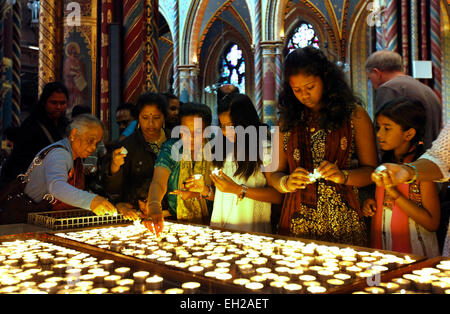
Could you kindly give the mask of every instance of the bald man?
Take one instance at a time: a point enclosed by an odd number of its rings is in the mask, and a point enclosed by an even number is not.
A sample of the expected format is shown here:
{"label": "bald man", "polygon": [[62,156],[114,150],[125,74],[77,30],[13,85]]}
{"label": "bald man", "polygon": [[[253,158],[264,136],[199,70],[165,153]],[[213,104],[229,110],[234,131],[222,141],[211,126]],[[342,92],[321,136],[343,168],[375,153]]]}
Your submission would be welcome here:
{"label": "bald man", "polygon": [[442,127],[442,107],[441,102],[437,96],[431,88],[410,76],[404,73],[402,58],[398,53],[390,51],[384,50],[373,53],[368,59],[365,66],[367,75],[376,91],[376,95],[374,107],[375,114],[381,109],[383,105],[389,101],[402,96],[414,101],[418,101],[422,103],[426,110],[425,133],[423,141],[426,149],[431,147],[432,141],[436,139]]}

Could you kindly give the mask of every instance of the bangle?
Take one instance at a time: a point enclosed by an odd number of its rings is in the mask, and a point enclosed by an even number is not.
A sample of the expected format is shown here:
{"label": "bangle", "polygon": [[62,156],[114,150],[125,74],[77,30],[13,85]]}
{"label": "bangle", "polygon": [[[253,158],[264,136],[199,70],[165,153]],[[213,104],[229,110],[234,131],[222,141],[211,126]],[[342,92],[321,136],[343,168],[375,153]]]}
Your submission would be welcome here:
{"label": "bangle", "polygon": [[341,172],[344,176],[344,180],[342,184],[345,185],[346,185],[349,177],[349,172],[346,170],[341,170]]}
{"label": "bangle", "polygon": [[206,185],[208,188],[208,193],[205,197],[203,194],[201,194],[202,198],[210,198],[210,197],[212,194],[213,190],[211,185]]}
{"label": "bangle", "polygon": [[287,175],[283,176],[280,180],[280,184],[279,182],[281,190],[285,193],[289,193],[291,192],[287,187],[287,182],[289,178],[289,175]]}
{"label": "bangle", "polygon": [[404,165],[408,167],[413,169],[414,170],[414,174],[413,178],[406,182],[404,183],[409,184],[415,181],[416,179],[417,181],[418,176],[418,172],[417,167],[410,163],[405,163]]}
{"label": "bangle", "polygon": [[154,203],[159,204],[157,205],[161,208],[162,207],[161,202],[155,201],[151,201],[148,203],[150,207],[150,204]]}

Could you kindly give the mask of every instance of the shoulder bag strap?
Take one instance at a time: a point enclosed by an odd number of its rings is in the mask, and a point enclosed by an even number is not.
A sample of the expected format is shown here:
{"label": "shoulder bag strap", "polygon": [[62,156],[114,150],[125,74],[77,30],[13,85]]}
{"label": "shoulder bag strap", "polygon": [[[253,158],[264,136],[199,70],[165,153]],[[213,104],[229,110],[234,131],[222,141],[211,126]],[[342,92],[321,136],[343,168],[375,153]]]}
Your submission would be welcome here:
{"label": "shoulder bag strap", "polygon": [[43,123],[38,122],[39,125],[49,140],[52,145],[55,142],[53,138],[46,127],[42,124]]}

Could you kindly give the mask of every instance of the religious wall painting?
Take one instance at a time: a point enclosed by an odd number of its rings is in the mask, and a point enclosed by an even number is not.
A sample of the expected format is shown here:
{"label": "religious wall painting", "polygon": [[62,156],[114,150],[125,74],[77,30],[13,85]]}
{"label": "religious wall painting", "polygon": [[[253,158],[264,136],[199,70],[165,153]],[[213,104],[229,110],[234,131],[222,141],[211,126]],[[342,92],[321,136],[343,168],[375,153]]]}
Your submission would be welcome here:
{"label": "religious wall painting", "polygon": [[64,41],[63,70],[63,81],[69,92],[69,97],[67,109],[67,113],[70,114],[73,108],[78,105],[92,107],[92,103],[91,103],[93,88],[92,61],[91,50],[88,45],[85,35],[75,29],[67,35]]}

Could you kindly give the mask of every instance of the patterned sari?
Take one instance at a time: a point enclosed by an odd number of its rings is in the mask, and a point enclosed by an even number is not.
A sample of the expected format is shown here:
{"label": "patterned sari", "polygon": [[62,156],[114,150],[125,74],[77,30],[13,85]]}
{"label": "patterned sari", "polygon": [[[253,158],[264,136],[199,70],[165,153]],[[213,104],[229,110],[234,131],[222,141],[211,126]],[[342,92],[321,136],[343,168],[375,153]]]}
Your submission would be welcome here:
{"label": "patterned sari", "polygon": [[[280,222],[280,233],[298,237],[313,239],[317,240],[363,246],[367,245],[367,230],[362,216],[356,187],[338,184],[320,179],[314,183],[308,185],[305,189],[286,194],[282,210]],[[351,118],[338,129],[333,131],[319,129],[319,123],[307,117],[303,120],[308,122],[298,126],[285,134],[284,143],[284,150],[287,155],[290,174],[299,166],[311,172],[325,160],[336,164],[341,170],[348,169],[355,148],[354,137],[354,131]]]}

